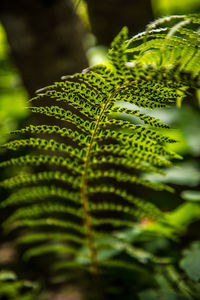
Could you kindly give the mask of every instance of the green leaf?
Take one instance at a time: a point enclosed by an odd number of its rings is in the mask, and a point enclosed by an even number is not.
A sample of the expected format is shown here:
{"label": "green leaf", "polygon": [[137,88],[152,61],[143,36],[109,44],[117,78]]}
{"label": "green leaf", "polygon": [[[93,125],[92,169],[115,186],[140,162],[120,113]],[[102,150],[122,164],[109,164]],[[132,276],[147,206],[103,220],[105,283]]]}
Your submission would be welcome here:
{"label": "green leaf", "polygon": [[192,244],[191,247],[183,252],[183,257],[180,262],[180,267],[185,271],[189,278],[197,282],[200,282],[200,243],[198,242],[196,242]]}
{"label": "green leaf", "polygon": [[172,291],[162,290],[146,290],[148,291],[144,291],[140,293],[139,294],[139,300],[188,300],[189,298],[173,292]]}
{"label": "green leaf", "polygon": [[[26,244],[24,257],[28,258],[48,254],[62,261],[73,258],[72,263],[65,263],[65,267],[75,265],[74,262],[85,262],[86,268],[90,267],[93,272],[98,273],[98,258],[101,257],[100,267],[132,267],[131,262],[136,259],[140,261],[155,260],[148,251],[140,250],[128,242],[123,248],[130,261],[126,260],[122,261],[109,258],[115,253],[104,247],[99,254],[98,242],[100,232],[112,241],[117,229],[122,233],[141,219],[141,225],[144,218],[150,219],[148,230],[157,234],[163,234],[171,238],[187,225],[199,218],[200,205],[193,203],[178,208],[171,213],[164,213],[153,203],[140,198],[139,194],[142,189],[160,191],[164,190],[173,191],[168,185],[144,178],[142,171],[163,174],[163,167],[172,166],[175,159],[181,159],[181,156],[171,151],[168,144],[174,143],[174,138],[167,135],[168,124],[150,115],[148,109],[166,108],[176,103],[179,98],[183,99],[200,87],[200,78],[199,15],[188,16],[174,16],[162,18],[151,24],[146,31],[128,40],[128,29],[124,26],[112,43],[109,52],[109,65],[99,65],[88,68],[80,73],[63,77],[61,81],[39,90],[36,97],[31,100],[31,112],[40,116],[34,125],[30,124],[24,128],[11,132],[16,136],[0,147],[1,150],[8,150],[14,157],[0,163],[0,167],[11,167],[9,171],[14,169],[14,174],[0,183],[1,187],[13,190],[7,199],[1,201],[0,208],[6,210],[3,226],[6,231],[17,229],[21,238],[21,242]],[[85,248],[77,249],[67,244],[82,241],[82,236]],[[119,107],[125,101],[127,109]],[[135,117],[139,119],[139,123],[134,123]],[[82,253],[87,253],[87,258],[83,258]],[[20,167],[17,175],[15,167]],[[9,210],[8,206],[14,208]]]}
{"label": "green leaf", "polygon": [[187,190],[183,191],[181,195],[184,200],[192,201],[197,202],[199,202],[200,200],[200,191],[190,190]]}

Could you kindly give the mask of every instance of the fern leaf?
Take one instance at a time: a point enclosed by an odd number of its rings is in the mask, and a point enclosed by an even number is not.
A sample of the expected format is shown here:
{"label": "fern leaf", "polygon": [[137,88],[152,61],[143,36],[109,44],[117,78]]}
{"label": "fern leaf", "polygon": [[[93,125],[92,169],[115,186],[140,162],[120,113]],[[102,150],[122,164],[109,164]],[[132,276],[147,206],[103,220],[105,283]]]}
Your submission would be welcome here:
{"label": "fern leaf", "polygon": [[43,200],[50,197],[57,197],[67,200],[72,201],[76,203],[80,203],[80,198],[79,193],[75,192],[67,191],[66,189],[62,189],[55,186],[39,186],[37,187],[31,187],[33,188],[28,187],[19,189],[18,191],[14,193],[8,198],[0,203],[0,207],[5,207],[9,205],[18,205],[22,203],[30,203],[34,202],[38,200]]}
{"label": "fern leaf", "polygon": [[73,231],[73,233],[76,234],[84,234],[85,231],[83,226],[81,226],[76,223],[59,219],[53,218],[47,217],[49,218],[39,218],[35,219],[25,218],[15,221],[9,229],[9,231],[14,230],[14,229],[23,227],[28,228],[34,229],[35,228],[43,228],[48,227],[46,228],[63,229],[68,230],[71,232],[72,229]]}
{"label": "fern leaf", "polygon": [[58,254],[66,254],[66,253],[70,255],[77,255],[79,254],[79,250],[77,248],[70,246],[61,244],[57,244],[51,245],[53,244],[47,244],[49,245],[44,245],[36,247],[33,247],[25,252],[23,257],[26,261],[36,256],[46,255],[50,253],[53,254],[53,253]]}
{"label": "fern leaf", "polygon": [[88,180],[91,181],[95,181],[99,179],[106,178],[111,178],[115,180],[115,181],[119,183],[122,182],[142,185],[146,187],[151,188],[155,190],[167,190],[171,192],[173,192],[173,189],[166,185],[165,185],[158,183],[151,182],[146,180],[144,180],[136,176],[131,175],[125,172],[119,171],[114,170],[116,169],[109,169],[105,171],[103,171],[99,170],[93,173],[89,173],[88,176]]}
{"label": "fern leaf", "polygon": [[74,234],[57,233],[53,232],[46,232],[42,233],[29,233],[29,234],[24,236],[17,239],[17,243],[20,244],[27,244],[31,243],[49,241],[53,240],[58,241],[67,241],[74,242],[79,244],[83,244],[85,243],[85,239],[74,235]]}
{"label": "fern leaf", "polygon": [[67,137],[71,139],[72,141],[77,142],[79,146],[86,146],[88,143],[90,139],[90,136],[81,134],[77,131],[75,130],[73,131],[72,129],[62,128],[59,126],[51,126],[43,125],[37,126],[31,125],[29,126],[28,126],[19,130],[12,131],[11,134],[21,134],[30,133],[34,134],[35,133],[40,134],[38,133],[51,134],[57,134],[62,137]]}
{"label": "fern leaf", "polygon": [[27,139],[24,139],[11,141],[5,144],[0,146],[0,148],[5,149],[13,150],[15,151],[22,147],[27,147],[27,146],[43,150],[59,151],[68,153],[69,155],[75,159],[77,159],[81,160],[83,154],[81,150],[77,148],[73,148],[72,146],[68,146],[64,143],[59,143],[52,139],[49,140],[37,138],[31,138]]}
{"label": "fern leaf", "polygon": [[151,218],[153,215],[153,219],[157,219],[161,217],[163,218],[163,216],[162,212],[151,203],[145,203],[143,199],[137,198],[130,194],[125,190],[122,190],[113,186],[109,185],[100,185],[96,187],[91,187],[89,191],[91,194],[98,193],[112,193],[124,199],[130,203],[128,204],[134,204],[134,206],[136,206],[140,208],[140,211],[136,210],[135,209],[135,214],[140,215],[140,212],[144,218],[144,215],[151,213]]}
{"label": "fern leaf", "polygon": [[[124,167],[124,168],[131,169],[141,170],[142,171],[151,173],[152,172],[164,175],[166,173],[160,169],[156,168],[156,167],[149,164],[145,164],[135,157],[134,156],[134,160],[126,159],[128,158],[117,157],[110,155],[106,155],[108,156],[100,156],[92,162],[91,161],[91,165],[97,165],[106,164]],[[167,165],[170,165],[170,161],[165,161],[169,164]]]}
{"label": "fern leaf", "polygon": [[[169,186],[145,180],[141,172],[164,173],[163,167],[173,165],[171,160],[182,159],[179,155],[169,150],[166,144],[176,142],[160,130],[170,127],[161,120],[151,117],[147,110],[165,108],[175,104],[181,92],[183,98],[200,87],[200,52],[198,27],[200,23],[198,15],[163,17],[150,24],[144,32],[128,39],[128,31],[125,26],[114,40],[109,51],[109,65],[99,65],[88,68],[81,73],[63,77],[61,81],[39,90],[36,97],[31,100],[30,112],[50,117],[46,119],[52,124],[30,125],[11,133],[16,136],[0,147],[1,150],[31,150],[32,152],[0,163],[0,167],[20,167],[21,171],[19,175],[3,180],[0,185],[2,187],[14,190],[8,198],[1,201],[0,207],[14,206],[15,211],[10,213],[3,225],[5,230],[27,229],[26,235],[22,234],[17,243],[26,244],[27,250],[24,254],[25,259],[52,253],[59,260],[61,256],[66,268],[76,266],[85,249],[86,258],[85,268],[97,274],[99,267],[127,267],[126,261],[101,261],[98,251],[99,233],[113,238],[113,232],[118,228],[120,232],[129,227],[134,227],[138,219],[146,217],[160,223],[167,223],[158,207],[134,195],[137,185],[151,189],[173,191]],[[130,256],[135,258],[131,245],[126,245],[125,250]],[[141,123],[135,124],[131,120],[131,116],[137,117]],[[121,107],[124,102],[128,103],[127,108]],[[67,263],[68,258],[74,259],[71,263]],[[140,112],[140,107],[146,108]]]}
{"label": "fern leaf", "polygon": [[27,155],[16,158],[13,158],[7,161],[4,161],[0,163],[0,167],[15,166],[27,166],[25,165],[32,166],[39,166],[45,164],[52,166],[64,167],[76,174],[80,174],[82,170],[82,165],[80,164],[82,163],[77,160],[71,160],[69,157],[65,158],[61,156],[54,156],[39,154],[41,155]]}
{"label": "fern leaf", "polygon": [[119,34],[117,36],[113,41],[111,45],[111,49],[109,51],[109,59],[111,63],[114,67],[116,71],[116,74],[120,76],[124,74],[125,66],[125,64],[127,60],[125,53],[126,45],[126,41],[128,37],[128,29],[127,27],[123,27]]}
{"label": "fern leaf", "polygon": [[58,119],[65,121],[67,121],[77,126],[77,128],[78,128],[87,133],[88,131],[92,130],[95,125],[95,123],[87,121],[84,122],[84,121],[85,120],[78,116],[73,114],[71,111],[67,110],[64,109],[57,106],[53,106],[49,107],[29,107],[30,111],[34,113],[40,113],[48,116],[52,116]]}
{"label": "fern leaf", "polygon": [[157,119],[148,115],[141,113],[137,110],[132,110],[125,108],[116,107],[112,109],[113,114],[114,112],[128,114],[133,115],[141,119],[144,123],[149,125],[153,127],[169,128],[169,126],[167,124],[160,122],[161,121]]}
{"label": "fern leaf", "polygon": [[46,204],[40,204],[42,205],[37,204],[27,207],[20,208],[15,211],[4,223],[5,228],[8,225],[14,223],[12,222],[18,220],[22,219],[39,217],[46,214],[46,215],[50,214],[55,213],[67,214],[75,216],[80,219],[81,218],[82,218],[83,213],[81,209],[77,209],[73,208],[70,206],[66,206],[56,203],[48,203],[48,207]]}
{"label": "fern leaf", "polygon": [[11,271],[7,270],[1,270],[0,273],[0,298],[3,299],[12,299],[19,300],[17,299],[24,300],[33,300],[35,299],[39,296],[38,291],[39,293],[39,288],[38,284],[23,279],[19,279],[15,273]]}
{"label": "fern leaf", "polygon": [[35,174],[28,174],[26,173],[10,178],[0,182],[0,186],[4,187],[5,188],[10,188],[19,187],[22,185],[31,184],[35,184],[39,183],[43,181],[53,181],[57,180],[65,183],[70,185],[75,189],[81,188],[80,187],[80,177],[68,175],[69,174],[58,172],[60,171],[53,171],[51,172],[42,172]]}

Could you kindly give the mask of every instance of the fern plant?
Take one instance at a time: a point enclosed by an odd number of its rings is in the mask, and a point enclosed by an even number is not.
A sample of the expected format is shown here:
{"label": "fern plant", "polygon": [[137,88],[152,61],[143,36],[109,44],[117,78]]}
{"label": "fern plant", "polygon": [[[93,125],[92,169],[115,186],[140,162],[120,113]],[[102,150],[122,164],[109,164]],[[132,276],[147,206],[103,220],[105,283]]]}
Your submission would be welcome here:
{"label": "fern plant", "polygon": [[[153,203],[147,202],[138,195],[138,188],[173,191],[170,186],[146,180],[140,175],[144,172],[164,173],[163,168],[172,164],[172,160],[181,158],[177,154],[169,150],[167,144],[176,142],[166,135],[168,125],[150,115],[148,110],[166,108],[179,102],[200,86],[199,44],[200,40],[198,29],[200,22],[199,15],[173,16],[160,19],[149,25],[146,31],[128,39],[128,31],[125,26],[114,40],[109,51],[109,65],[96,65],[72,76],[64,76],[62,80],[38,91],[36,97],[30,100],[29,110],[38,116],[39,123],[11,132],[16,137],[0,147],[4,150],[19,151],[18,156],[0,163],[1,167],[20,167],[16,175],[1,182],[0,187],[12,189],[11,195],[0,203],[1,210],[12,206],[13,211],[3,224],[5,230],[17,230],[21,233],[15,242],[25,245],[24,259],[28,259],[50,253],[57,255],[53,263],[56,270],[77,267],[86,269],[96,274],[108,267],[119,266],[131,268],[129,262],[101,257],[102,249],[114,249],[122,247],[132,257],[134,252],[134,246],[123,241],[118,233],[128,228],[133,228],[137,219],[146,217],[166,225],[168,221],[160,210]],[[31,149],[28,154],[21,156],[20,152],[25,148]],[[43,115],[48,122],[43,124]],[[134,123],[132,116],[139,121]]]}
{"label": "fern plant", "polygon": [[0,273],[0,298],[3,299],[27,300],[31,300],[36,299],[36,297],[38,286],[35,284],[29,281],[25,280],[19,280],[14,272],[6,270],[1,270]]}

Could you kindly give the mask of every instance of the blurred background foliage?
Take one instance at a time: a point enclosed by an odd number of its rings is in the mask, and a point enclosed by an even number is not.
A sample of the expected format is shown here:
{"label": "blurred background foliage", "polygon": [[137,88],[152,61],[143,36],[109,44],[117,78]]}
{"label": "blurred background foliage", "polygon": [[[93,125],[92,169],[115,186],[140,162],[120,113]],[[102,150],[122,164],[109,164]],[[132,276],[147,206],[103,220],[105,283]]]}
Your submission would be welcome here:
{"label": "blurred background foliage", "polygon": [[180,14],[196,13],[199,12],[200,8],[200,2],[197,0],[190,0],[192,1],[186,0],[175,0],[177,1],[169,0],[151,0],[152,4],[153,11],[156,17],[159,16],[163,15]]}
{"label": "blurred background foliage", "polygon": [[6,135],[9,131],[18,128],[18,123],[23,118],[27,117],[27,111],[24,109],[27,98],[27,93],[25,89],[22,84],[19,72],[16,68],[10,54],[9,44],[8,44],[5,31],[2,25],[0,25],[0,143],[5,143]]}
{"label": "blurred background foliage", "polygon": [[[15,129],[27,120],[26,100],[38,89],[56,80],[60,80],[60,76],[80,71],[89,65],[100,63],[107,63],[106,51],[111,41],[123,25],[128,25],[131,35],[143,30],[147,24],[155,18],[171,14],[200,13],[200,4],[199,0],[107,0],[96,1],[92,0],[60,0],[56,1],[44,0],[33,1],[19,0],[16,5],[10,0],[2,0],[0,6],[0,144],[8,138],[8,132]],[[107,283],[114,282],[114,297],[108,299],[123,299],[126,292],[126,299],[157,300],[200,299],[200,289],[200,183],[200,92],[167,110],[158,109],[150,113],[171,125],[172,129],[168,133],[172,137],[178,140],[178,143],[170,145],[171,149],[177,152],[183,156],[183,160],[176,162],[176,166],[166,169],[166,176],[143,174],[146,178],[163,182],[169,183],[177,190],[173,195],[162,192],[148,192],[140,191],[145,199],[154,202],[165,212],[168,219],[171,224],[171,228],[165,228],[148,220],[139,220],[134,229],[126,231],[121,237],[124,241],[128,240],[133,242],[134,247],[130,249],[117,245],[116,251],[104,250],[101,255],[102,259],[116,255],[122,255],[128,251],[135,259],[135,270],[130,273],[120,272],[120,280],[116,275],[116,270],[107,274]],[[21,277],[27,273],[27,265],[18,258],[9,239],[2,238],[0,250],[0,265],[4,268],[14,267]],[[72,299],[79,300],[82,296],[76,290],[74,298],[69,298],[75,291],[53,292],[45,291],[42,299]],[[37,279],[40,270],[36,270],[33,279]],[[1,195],[2,200],[6,195],[6,191],[2,190]],[[6,159],[6,153],[1,153],[1,160]],[[1,178],[6,175],[0,174]]]}

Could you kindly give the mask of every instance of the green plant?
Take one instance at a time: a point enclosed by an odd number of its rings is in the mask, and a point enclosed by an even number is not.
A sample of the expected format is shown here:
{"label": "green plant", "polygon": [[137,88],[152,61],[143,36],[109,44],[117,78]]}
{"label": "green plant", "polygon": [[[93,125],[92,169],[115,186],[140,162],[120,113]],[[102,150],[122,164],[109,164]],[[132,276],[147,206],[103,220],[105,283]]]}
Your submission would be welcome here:
{"label": "green plant", "polygon": [[0,273],[0,299],[8,299],[31,300],[36,299],[37,285],[30,282],[31,281],[23,280],[19,280],[16,275],[16,274],[11,271],[5,270],[1,270]]}
{"label": "green plant", "polygon": [[[167,125],[149,114],[149,109],[164,108],[181,102],[183,98],[194,92],[200,85],[199,45],[200,37],[196,28],[200,23],[199,15],[173,16],[160,19],[149,25],[146,31],[128,39],[125,26],[114,40],[109,51],[110,65],[97,65],[72,76],[65,76],[63,80],[39,91],[37,96],[30,101],[31,105],[30,109],[33,113],[45,115],[45,125],[31,125],[11,133],[20,137],[1,146],[1,148],[16,151],[29,146],[32,150],[29,154],[13,158],[0,164],[0,167],[19,166],[20,170],[17,175],[0,183],[1,187],[15,189],[11,195],[0,203],[1,210],[12,206],[14,210],[3,224],[5,230],[24,229],[15,242],[25,245],[24,259],[28,259],[45,254],[52,254],[54,270],[72,268],[88,270],[97,275],[107,268],[117,267],[132,268],[131,257],[155,261],[159,259],[137,249],[128,241],[121,237],[127,228],[133,228],[138,219],[148,218],[163,226],[173,227],[163,212],[153,204],[140,198],[138,186],[147,189],[174,191],[170,186],[142,179],[142,172],[151,172],[164,174],[163,168],[172,165],[171,159],[177,159],[181,157],[169,150],[167,144],[176,141],[168,136],[169,132]],[[122,251],[130,255],[119,261],[117,254]],[[148,109],[141,113],[140,108]],[[35,168],[32,173],[30,167]],[[42,170],[44,164],[47,168]]]}

